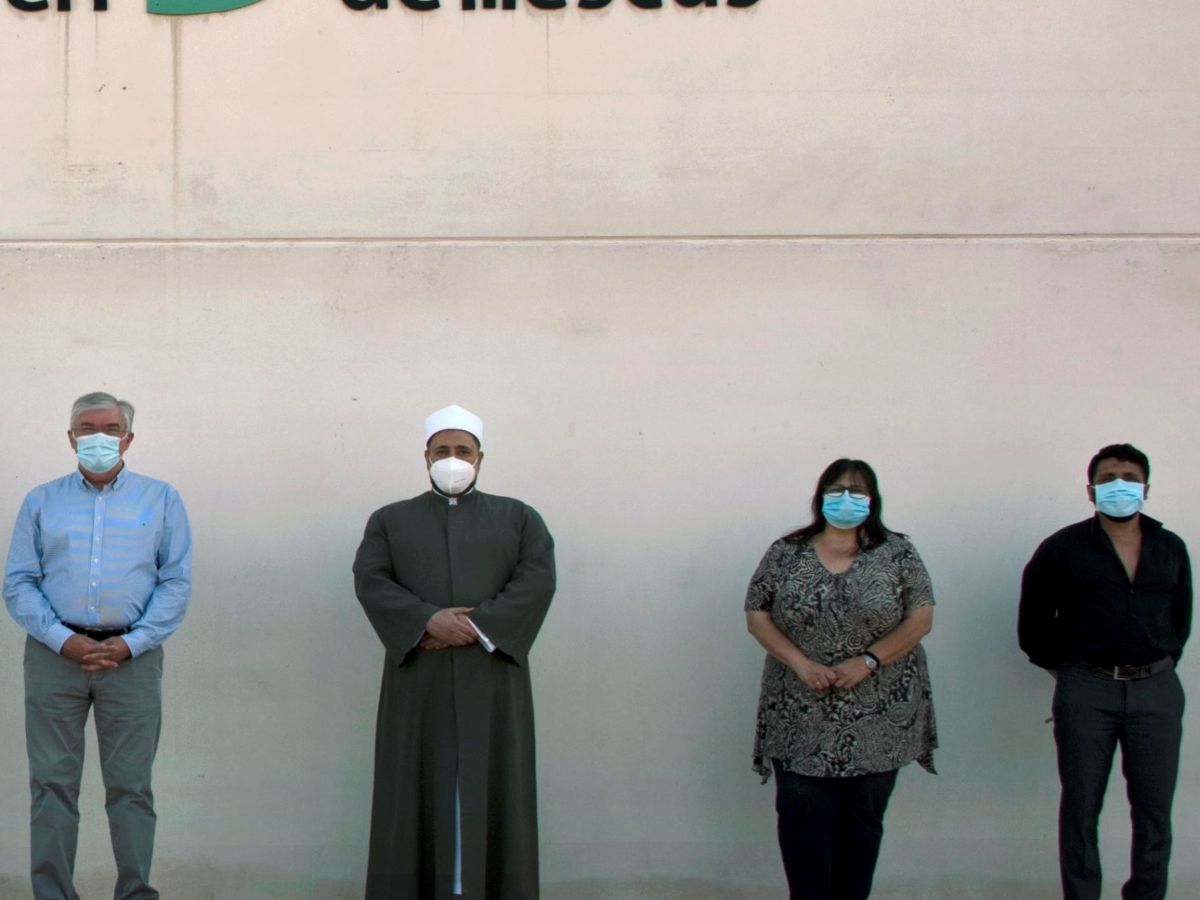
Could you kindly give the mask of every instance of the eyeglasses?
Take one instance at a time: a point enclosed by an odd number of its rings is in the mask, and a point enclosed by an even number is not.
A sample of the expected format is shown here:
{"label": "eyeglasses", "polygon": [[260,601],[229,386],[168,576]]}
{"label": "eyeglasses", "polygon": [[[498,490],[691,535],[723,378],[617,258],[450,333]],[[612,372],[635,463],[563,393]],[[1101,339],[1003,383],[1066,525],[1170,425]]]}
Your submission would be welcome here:
{"label": "eyeglasses", "polygon": [[97,429],[92,426],[84,425],[71,430],[76,438],[96,435],[102,433],[110,437],[123,438],[127,432],[122,426],[116,425],[105,426],[103,429]]}
{"label": "eyeglasses", "polygon": [[870,498],[870,493],[866,490],[857,486],[851,487],[839,484],[834,484],[827,487],[824,492],[824,496],[831,499],[839,497],[848,492],[851,498],[857,500],[864,500]]}

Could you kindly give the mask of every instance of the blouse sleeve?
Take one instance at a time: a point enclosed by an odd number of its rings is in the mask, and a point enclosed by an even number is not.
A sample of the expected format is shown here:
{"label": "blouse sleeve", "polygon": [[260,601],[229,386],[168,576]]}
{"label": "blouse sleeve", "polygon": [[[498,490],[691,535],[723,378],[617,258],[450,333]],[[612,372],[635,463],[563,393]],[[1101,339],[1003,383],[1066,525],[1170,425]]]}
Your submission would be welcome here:
{"label": "blouse sleeve", "polygon": [[900,552],[899,565],[901,579],[902,605],[906,612],[921,606],[935,604],[931,579],[916,549],[910,542],[904,541]]}
{"label": "blouse sleeve", "polygon": [[772,611],[774,604],[778,562],[781,552],[781,542],[776,542],[768,550],[761,560],[750,581],[747,591],[744,608],[745,611]]}

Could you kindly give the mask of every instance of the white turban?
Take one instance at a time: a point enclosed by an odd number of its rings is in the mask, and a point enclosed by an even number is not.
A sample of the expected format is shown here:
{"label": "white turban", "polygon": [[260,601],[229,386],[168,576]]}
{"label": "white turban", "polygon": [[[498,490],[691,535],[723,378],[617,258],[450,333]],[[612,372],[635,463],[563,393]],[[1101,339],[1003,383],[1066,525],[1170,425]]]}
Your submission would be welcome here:
{"label": "white turban", "polygon": [[424,426],[425,440],[427,445],[431,437],[442,430],[461,430],[472,434],[482,445],[483,429],[483,423],[479,417],[467,410],[457,405],[450,405],[431,414],[425,421]]}

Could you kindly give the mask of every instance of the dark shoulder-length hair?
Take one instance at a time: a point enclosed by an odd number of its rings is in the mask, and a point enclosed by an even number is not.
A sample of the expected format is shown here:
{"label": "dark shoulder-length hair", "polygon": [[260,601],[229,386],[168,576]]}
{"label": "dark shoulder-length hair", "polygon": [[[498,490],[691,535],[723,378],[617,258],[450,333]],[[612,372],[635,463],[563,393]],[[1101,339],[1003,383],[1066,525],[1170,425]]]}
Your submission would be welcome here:
{"label": "dark shoulder-length hair", "polygon": [[867,519],[857,528],[861,548],[868,549],[886,541],[889,535],[904,536],[887,528],[882,521],[883,498],[880,493],[876,474],[868,463],[860,459],[840,458],[831,463],[820,475],[811,501],[812,523],[785,535],[783,539],[793,543],[804,543],[823,531],[827,523],[822,508],[824,495],[827,488],[847,475],[857,475],[861,477],[871,496],[870,508]]}

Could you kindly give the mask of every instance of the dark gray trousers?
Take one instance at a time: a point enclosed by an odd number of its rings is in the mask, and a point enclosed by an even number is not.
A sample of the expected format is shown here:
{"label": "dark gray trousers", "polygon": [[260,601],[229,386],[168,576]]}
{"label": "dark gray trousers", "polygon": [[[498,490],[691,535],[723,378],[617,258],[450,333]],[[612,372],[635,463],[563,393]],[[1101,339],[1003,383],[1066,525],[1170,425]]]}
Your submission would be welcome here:
{"label": "dark gray trousers", "polygon": [[160,735],[162,651],[160,647],[127,661],[115,670],[89,673],[30,637],[25,644],[25,677],[26,731],[31,793],[31,879],[35,900],[79,900],[73,882],[79,820],[78,801],[84,758],[84,732],[90,710],[94,708],[97,739],[112,846],[117,867],[116,900],[154,900],[160,896],[148,883],[156,824],[151,787],[151,769]]}
{"label": "dark gray trousers", "polygon": [[1119,681],[1069,663],[1060,669],[1053,702],[1054,728],[1062,790],[1059,817],[1060,869],[1065,900],[1100,900],[1102,881],[1097,826],[1116,746],[1120,747],[1132,824],[1131,876],[1122,889],[1123,900],[1161,900],[1165,897],[1172,836],[1170,815],[1178,768],[1184,696],[1178,677],[1173,670],[1135,681]]}

